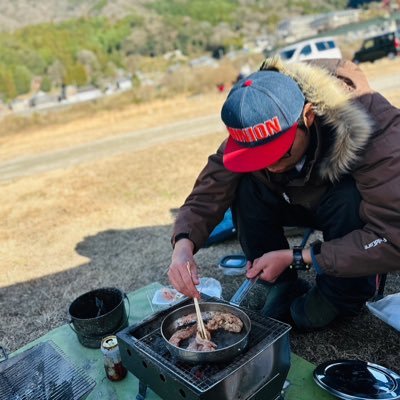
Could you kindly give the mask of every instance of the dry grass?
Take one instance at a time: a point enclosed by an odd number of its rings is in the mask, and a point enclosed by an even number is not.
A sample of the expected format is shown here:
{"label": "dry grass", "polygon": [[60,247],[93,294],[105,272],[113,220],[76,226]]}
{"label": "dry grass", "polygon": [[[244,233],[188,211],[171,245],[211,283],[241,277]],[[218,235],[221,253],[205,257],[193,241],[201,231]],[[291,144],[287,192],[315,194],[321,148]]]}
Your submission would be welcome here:
{"label": "dry grass", "polygon": [[[155,147],[151,150],[125,154],[60,170],[44,173],[2,184],[0,193],[2,229],[0,233],[0,299],[2,310],[0,317],[0,344],[12,351],[66,321],[68,306],[75,297],[88,290],[111,283],[128,292],[153,281],[168,282],[165,273],[169,263],[170,253],[169,235],[173,218],[171,212],[183,202],[208,154],[214,151],[225,134],[220,132],[193,140],[183,140]],[[188,97],[183,96],[142,105],[126,105],[119,110],[96,112],[96,119],[89,115],[80,116],[62,123],[52,122],[37,129],[22,130],[14,134],[0,137],[0,159],[4,160],[92,141],[99,138],[196,116],[219,112],[224,96],[217,93]],[[333,329],[312,335],[294,333],[291,338],[294,351],[311,361],[316,362],[341,356],[363,358],[400,370],[398,333],[365,312],[359,318],[337,324]],[[234,241],[200,251],[197,258],[204,275],[218,277],[224,286],[224,297],[229,298],[239,283],[238,279],[222,276],[214,266],[223,255],[240,252],[238,244]],[[382,68],[398,68],[400,64],[383,62],[362,66],[370,76],[382,73]],[[388,280],[387,292],[399,291],[400,277],[395,275]],[[385,93],[396,104],[400,104],[399,94],[393,91]]]}
{"label": "dry grass", "polygon": [[120,109],[104,110],[92,110],[90,105],[83,105],[84,113],[72,109],[60,114],[46,122],[47,114],[40,116],[43,126],[34,126],[27,129],[21,129],[9,135],[4,134],[0,135],[0,160],[7,160],[28,155],[55,150],[84,143],[89,143],[94,140],[134,131],[140,129],[163,125],[174,121],[217,112],[223,98],[216,93],[205,97],[201,95],[188,97],[184,95],[176,97],[172,100],[155,100],[150,103],[136,104],[129,103]]}
{"label": "dry grass", "polygon": [[215,149],[223,134],[208,136],[190,145],[191,151],[187,151],[189,143],[182,141],[169,146],[160,146],[153,149],[151,153],[146,151],[130,154],[79,166],[71,169],[51,172],[35,177],[22,179],[14,183],[3,185],[1,196],[3,201],[0,213],[4,229],[0,235],[1,247],[0,267],[1,271],[0,285],[4,286],[40,277],[49,273],[61,271],[86,261],[75,252],[75,245],[85,237],[107,229],[124,229],[172,223],[170,209],[180,205],[204,161],[206,153]]}

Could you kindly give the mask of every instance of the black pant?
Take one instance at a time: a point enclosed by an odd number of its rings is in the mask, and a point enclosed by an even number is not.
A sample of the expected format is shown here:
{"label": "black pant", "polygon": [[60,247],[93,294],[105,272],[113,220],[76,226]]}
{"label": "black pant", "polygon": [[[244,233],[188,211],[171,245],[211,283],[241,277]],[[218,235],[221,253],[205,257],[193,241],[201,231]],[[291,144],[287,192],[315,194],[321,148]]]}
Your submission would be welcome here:
{"label": "black pant", "polygon": [[[267,252],[275,250],[289,248],[288,242],[284,234],[283,226],[302,226],[309,227],[322,231],[325,241],[341,237],[356,229],[362,228],[364,224],[359,217],[359,209],[361,197],[351,176],[347,176],[329,189],[321,199],[316,209],[310,210],[298,205],[292,205],[285,201],[283,197],[274,193],[267,187],[249,174],[245,174],[241,179],[232,209],[240,243],[247,258],[252,261]],[[375,294],[375,276],[356,278],[342,278],[321,274],[316,276],[316,284],[321,293],[343,314],[350,315],[358,313],[363,304]],[[297,279],[297,271],[288,269],[278,278],[277,283],[288,280]]]}

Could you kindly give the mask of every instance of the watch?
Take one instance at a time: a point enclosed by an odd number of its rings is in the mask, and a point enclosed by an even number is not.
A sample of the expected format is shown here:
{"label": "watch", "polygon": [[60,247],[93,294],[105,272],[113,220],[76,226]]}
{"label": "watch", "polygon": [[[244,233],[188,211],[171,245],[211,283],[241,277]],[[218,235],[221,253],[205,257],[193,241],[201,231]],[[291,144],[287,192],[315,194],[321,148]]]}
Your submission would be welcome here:
{"label": "watch", "polygon": [[291,265],[290,266],[291,269],[300,270],[308,270],[310,269],[310,265],[306,264],[304,261],[302,254],[303,247],[298,246],[294,246],[293,249],[293,260]]}

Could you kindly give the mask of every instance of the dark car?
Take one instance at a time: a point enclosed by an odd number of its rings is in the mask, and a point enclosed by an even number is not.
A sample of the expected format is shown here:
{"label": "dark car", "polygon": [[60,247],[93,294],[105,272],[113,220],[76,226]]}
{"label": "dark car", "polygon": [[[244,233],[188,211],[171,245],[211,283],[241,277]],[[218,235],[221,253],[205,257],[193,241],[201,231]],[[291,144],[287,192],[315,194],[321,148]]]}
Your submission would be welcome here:
{"label": "dark car", "polygon": [[399,31],[395,32],[389,32],[364,39],[361,48],[354,53],[353,62],[357,63],[370,61],[371,62],[385,57],[394,58],[400,54],[400,32]]}

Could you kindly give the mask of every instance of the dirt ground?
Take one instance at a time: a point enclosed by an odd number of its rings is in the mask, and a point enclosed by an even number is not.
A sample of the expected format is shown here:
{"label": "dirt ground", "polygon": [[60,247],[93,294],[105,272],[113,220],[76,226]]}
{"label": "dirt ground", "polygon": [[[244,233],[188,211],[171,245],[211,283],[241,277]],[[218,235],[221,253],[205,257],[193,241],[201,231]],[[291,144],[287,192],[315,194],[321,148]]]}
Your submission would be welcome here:
{"label": "dirt ground", "polygon": [[[223,131],[193,139],[181,139],[146,150],[131,152],[29,176],[0,184],[0,218],[2,222],[0,237],[0,345],[12,351],[67,321],[69,304],[79,295],[94,288],[111,285],[128,292],[154,281],[168,284],[166,273],[169,263],[171,251],[169,240],[175,210],[182,204],[208,154],[215,150],[225,135]],[[98,113],[35,129],[27,129],[12,135],[0,136],[0,163],[32,155],[86,143],[90,152],[90,143],[94,140],[149,127],[159,126],[179,120],[218,113],[226,94],[213,93],[191,97],[179,97],[143,105],[127,106],[118,111]],[[357,358],[381,364],[400,372],[400,354],[399,333],[365,311],[354,319],[338,322],[327,330],[310,334],[291,333],[292,350],[309,361],[316,363],[336,358]],[[196,257],[203,276],[212,276],[222,281],[224,298],[229,299],[244,278],[226,277],[215,267],[225,254],[241,253],[236,239],[220,245],[201,250]],[[399,74],[400,61],[382,61],[362,66],[372,80],[383,75]],[[400,292],[400,274],[393,274],[388,277],[385,294]],[[399,91],[389,87],[382,92],[396,105],[400,106]],[[311,273],[304,277],[312,282],[313,277]],[[292,237],[293,242],[300,242],[301,237]]]}

